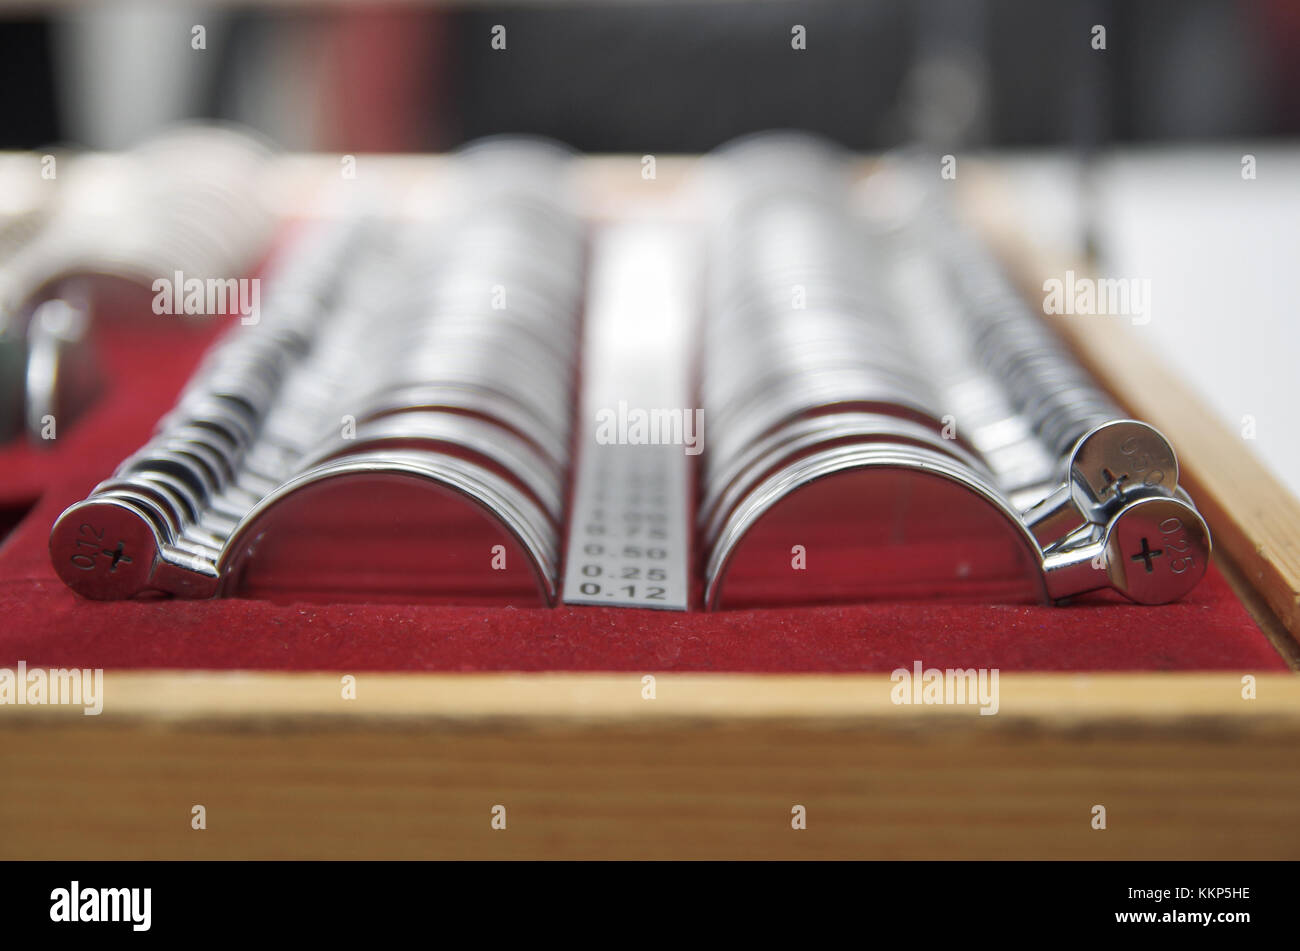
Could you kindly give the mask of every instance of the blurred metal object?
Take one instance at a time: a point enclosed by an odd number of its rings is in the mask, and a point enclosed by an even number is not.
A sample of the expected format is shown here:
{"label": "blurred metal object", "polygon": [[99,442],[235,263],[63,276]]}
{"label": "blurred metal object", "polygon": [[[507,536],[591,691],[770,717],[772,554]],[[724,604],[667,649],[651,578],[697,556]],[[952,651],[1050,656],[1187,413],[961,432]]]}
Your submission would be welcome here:
{"label": "blurred metal object", "polygon": [[269,240],[273,218],[260,193],[261,172],[270,153],[257,141],[232,128],[184,124],[120,156],[107,156],[67,162],[55,196],[36,213],[22,217],[0,233],[0,440],[25,428],[36,444],[50,445],[51,425],[66,427],[90,405],[102,375],[90,346],[91,323],[109,316],[160,320],[149,300],[158,300],[158,282],[232,280],[245,276]]}
{"label": "blurred metal object", "polygon": [[59,426],[69,426],[90,404],[101,387],[100,371],[92,351],[89,338],[90,314],[84,300],[78,300],[73,293],[43,301],[33,313],[27,329],[27,356],[25,374],[25,408],[26,430],[31,441],[39,445],[49,445]]}
{"label": "blurred metal object", "polygon": [[69,163],[45,225],[0,267],[11,297],[34,304],[46,288],[70,276],[87,279],[96,305],[114,292],[114,282],[124,282],[153,297],[156,280],[171,280],[178,271],[187,278],[236,278],[246,274],[270,237],[273,219],[260,191],[269,150],[249,135],[222,125],[184,124],[117,156],[98,156]]}
{"label": "blurred metal object", "polygon": [[24,427],[26,418],[24,407],[26,368],[26,342],[18,327],[6,320],[6,315],[0,312],[0,446],[12,439]]}
{"label": "blurred metal object", "polygon": [[48,209],[43,205],[39,208],[0,221],[0,445],[15,437],[24,427],[28,418],[25,408],[27,385],[28,348],[25,303],[26,294],[15,278],[5,272],[6,263],[38,234]]}
{"label": "blurred metal object", "polygon": [[102,376],[90,337],[90,313],[87,299],[75,281],[66,283],[28,312],[16,310],[0,313],[0,444],[25,431],[31,444],[41,447],[53,447],[59,428],[71,425],[91,404],[102,388]]}

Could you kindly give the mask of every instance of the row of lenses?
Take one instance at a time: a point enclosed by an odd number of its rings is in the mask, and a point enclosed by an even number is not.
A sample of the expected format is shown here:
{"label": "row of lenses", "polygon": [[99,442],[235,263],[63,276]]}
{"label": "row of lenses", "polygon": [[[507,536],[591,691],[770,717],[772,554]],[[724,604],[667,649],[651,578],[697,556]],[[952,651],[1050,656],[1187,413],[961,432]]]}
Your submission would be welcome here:
{"label": "row of lenses", "polygon": [[889,293],[884,248],[849,206],[849,166],[836,152],[811,140],[764,137],[715,154],[712,187],[724,190],[711,252],[701,398],[713,435],[705,457],[699,520],[711,591],[717,585],[729,553],[752,522],[782,494],[792,492],[818,471],[817,459],[853,447],[882,449],[926,467],[937,458],[980,479],[992,478],[979,452],[946,429],[941,395],[916,358]]}
{"label": "row of lenses", "polygon": [[[334,479],[359,458],[373,475],[391,458],[398,469],[416,457],[496,516],[532,558],[549,596],[553,594],[558,572],[558,539],[562,519],[584,269],[584,229],[573,211],[566,183],[571,171],[568,153],[547,144],[512,139],[482,143],[463,152],[451,172],[458,201],[445,217],[372,235],[352,261],[337,311],[269,415],[264,435],[246,466],[266,486],[292,485],[299,492],[319,481]],[[265,503],[244,521],[268,516]]]}
{"label": "row of lenses", "polygon": [[[327,483],[334,489],[351,475],[372,482],[382,474],[417,475],[485,508],[521,544],[549,595],[556,585],[586,240],[566,185],[572,168],[568,151],[534,141],[500,140],[465,149],[449,169],[451,202],[435,218],[401,221],[356,217],[307,225],[271,270],[260,314],[215,344],[153,437],[83,504],[115,498],[146,514],[172,563],[226,583],[263,539],[279,513],[295,507],[288,497]],[[87,583],[99,598],[112,589],[96,578]]]}
{"label": "row of lenses", "polygon": [[942,206],[932,205],[926,212],[934,219],[926,225],[951,283],[953,297],[962,302],[962,316],[970,329],[974,358],[986,372],[1001,381],[1008,398],[1055,457],[1065,456],[1078,438],[1101,423],[1124,417],[1122,412],[1099,387],[1040,316],[1034,313],[1002,268],[990,248],[967,229],[958,227]]}
{"label": "row of lenses", "polygon": [[265,419],[283,390],[285,382],[309,348],[314,326],[327,320],[338,294],[339,278],[360,240],[360,223],[324,228],[302,241],[273,268],[267,279],[269,292],[257,324],[226,335],[206,356],[173,408],[160,422],[151,440],[120,464],[112,478],[96,487],[90,498],[122,498],[148,514],[161,539],[196,564],[214,565],[227,535],[268,485],[248,471],[247,456],[261,440]]}

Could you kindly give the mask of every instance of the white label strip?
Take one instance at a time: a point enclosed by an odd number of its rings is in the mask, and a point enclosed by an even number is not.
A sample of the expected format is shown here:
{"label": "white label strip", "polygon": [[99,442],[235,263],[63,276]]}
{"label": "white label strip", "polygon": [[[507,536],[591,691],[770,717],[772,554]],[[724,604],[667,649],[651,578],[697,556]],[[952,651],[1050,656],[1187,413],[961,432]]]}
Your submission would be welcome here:
{"label": "white label strip", "polygon": [[696,252],[689,234],[672,224],[634,222],[609,226],[596,234],[593,246],[583,357],[582,391],[563,593],[565,603],[687,610],[689,597],[690,536],[689,485],[692,458],[703,446],[703,414],[691,407],[690,371],[698,300]]}

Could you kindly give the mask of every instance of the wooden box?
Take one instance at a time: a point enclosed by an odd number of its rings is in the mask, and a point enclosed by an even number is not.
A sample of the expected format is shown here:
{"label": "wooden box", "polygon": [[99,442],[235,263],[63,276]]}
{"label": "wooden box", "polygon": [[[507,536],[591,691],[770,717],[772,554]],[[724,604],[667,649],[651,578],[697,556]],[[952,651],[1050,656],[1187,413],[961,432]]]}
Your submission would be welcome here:
{"label": "wooden box", "polygon": [[[1003,673],[999,715],[982,717],[969,707],[896,705],[889,674],[704,674],[654,670],[654,699],[647,699],[641,673],[405,674],[355,672],[355,700],[342,700],[340,672],[107,671],[104,714],[88,718],[76,707],[0,706],[0,858],[1300,858],[1300,682],[1286,673]],[[1300,613],[1300,505],[1219,426],[1188,385],[1161,369],[1130,333],[1091,334],[1078,321],[1059,324],[1084,363],[1134,415],[1159,426],[1179,449],[1188,486],[1215,532],[1218,565],[1275,648],[1294,668]],[[684,187],[691,160],[660,158],[653,190],[642,186],[640,158],[588,158],[593,219],[656,208]],[[996,187],[986,173],[965,187],[967,207],[1032,293],[1041,281],[1044,263],[998,215]],[[287,210],[304,207],[338,171],[336,158],[283,158],[279,194]],[[421,175],[437,158],[361,158],[391,176]],[[201,804],[207,828],[192,827]]]}

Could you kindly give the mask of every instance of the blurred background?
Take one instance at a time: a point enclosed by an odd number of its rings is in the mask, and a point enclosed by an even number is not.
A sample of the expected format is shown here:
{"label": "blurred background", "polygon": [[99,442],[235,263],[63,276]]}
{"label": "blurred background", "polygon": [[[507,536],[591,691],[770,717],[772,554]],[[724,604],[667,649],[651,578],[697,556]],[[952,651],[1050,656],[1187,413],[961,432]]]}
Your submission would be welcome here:
{"label": "blurred background", "polygon": [[[939,146],[1012,146],[1293,136],[1300,132],[1300,4],[1291,0],[1056,0],[802,0],[798,2],[529,2],[511,6],[485,3],[154,3],[150,2],[0,3],[0,148],[34,148],[59,143],[106,149],[128,146],[172,119],[226,118],[248,124],[288,150],[435,151],[499,130],[547,134],[588,151],[702,152],[744,132],[779,126],[816,130],[855,148],[876,150],[920,138]],[[1105,50],[1089,42],[1092,24],[1106,24]],[[792,49],[795,25],[805,28],[804,50]]]}

